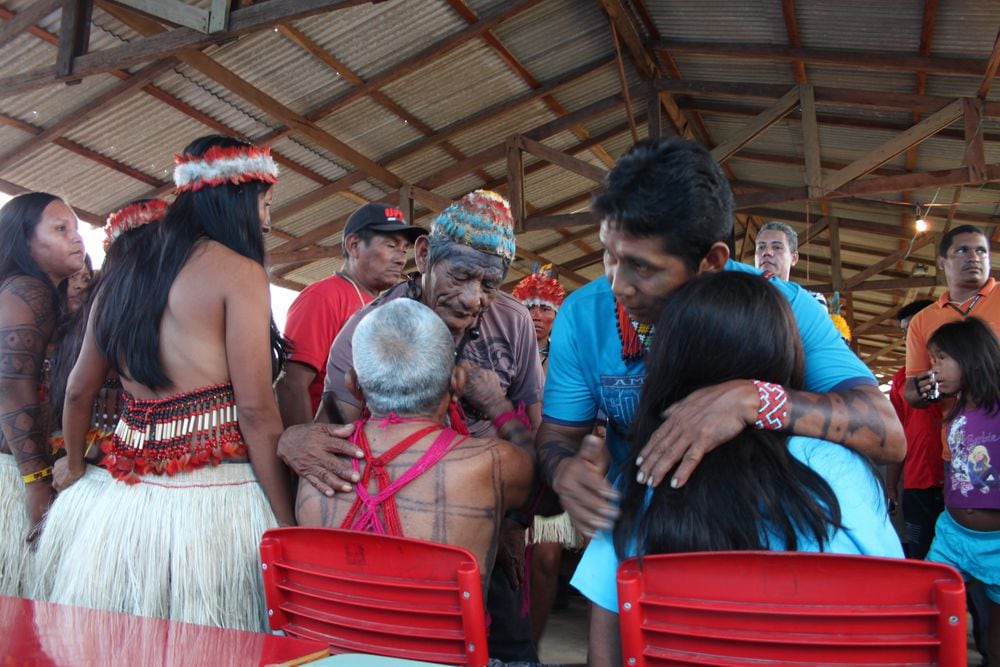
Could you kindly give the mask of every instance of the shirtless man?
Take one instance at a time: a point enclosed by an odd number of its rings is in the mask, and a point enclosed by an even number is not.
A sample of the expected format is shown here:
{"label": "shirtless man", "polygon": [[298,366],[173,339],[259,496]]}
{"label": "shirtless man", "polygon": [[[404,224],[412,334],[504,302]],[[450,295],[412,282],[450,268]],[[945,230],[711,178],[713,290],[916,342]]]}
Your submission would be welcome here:
{"label": "shirtless man", "polygon": [[[458,399],[465,382],[465,369],[454,364],[454,345],[448,327],[431,309],[412,299],[397,299],[369,312],[357,326],[352,338],[353,368],[348,375],[348,388],[370,409],[371,417],[357,422],[352,440],[366,455],[357,467],[362,476],[354,491],[328,497],[309,484],[299,485],[295,516],[299,524],[367,530],[380,523],[388,533],[467,548],[476,556],[485,590],[496,556],[500,525],[506,511],[521,507],[527,499],[533,477],[533,460],[529,452],[497,437],[472,438],[446,427],[450,404]],[[412,443],[394,456],[388,451],[412,439]],[[383,461],[387,477],[380,479],[378,466],[372,461]],[[382,500],[384,488],[399,489]]]}

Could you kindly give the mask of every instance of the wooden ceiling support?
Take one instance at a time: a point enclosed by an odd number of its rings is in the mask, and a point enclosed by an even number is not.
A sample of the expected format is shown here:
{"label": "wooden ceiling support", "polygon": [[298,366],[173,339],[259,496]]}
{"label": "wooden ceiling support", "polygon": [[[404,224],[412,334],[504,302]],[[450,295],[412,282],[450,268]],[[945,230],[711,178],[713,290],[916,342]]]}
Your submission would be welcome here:
{"label": "wooden ceiling support", "polygon": [[[662,78],[664,74],[654,53],[646,45],[638,28],[632,19],[630,14],[623,6],[620,0],[598,0],[614,27],[615,33],[624,43],[634,65],[641,78],[647,81],[654,81]],[[694,133],[690,126],[690,122],[671,95],[660,93],[658,97],[666,112],[667,117],[676,132],[681,136],[693,139]]]}
{"label": "wooden ceiling support", "polygon": [[[369,0],[283,0],[279,2],[265,2],[234,11],[230,14],[230,29],[209,35],[183,27],[150,36],[119,46],[77,56],[72,59],[72,79],[107,73],[117,69],[127,69],[151,60],[159,60],[192,49],[200,49],[232,39],[242,34],[269,27],[278,22],[287,21],[333,10],[367,3]],[[7,96],[30,91],[64,80],[50,66],[0,79],[0,95]],[[112,0],[103,0],[102,7],[107,7]]]}
{"label": "wooden ceiling support", "polygon": [[711,150],[713,157],[721,164],[728,160],[731,156],[783,118],[798,106],[800,98],[800,89],[796,86],[791,89],[773,105],[744,126],[733,137],[727,137],[725,141]]}
{"label": "wooden ceiling support", "polygon": [[[822,86],[813,86],[816,104],[843,105],[911,112],[935,113],[954,101],[954,97],[839,88]],[[728,98],[779,99],[788,91],[788,86],[783,84],[737,83],[681,79],[660,79],[655,82],[658,90],[677,95],[693,95]],[[1000,102],[984,102],[984,115],[993,118],[1000,117]]]}
{"label": "wooden ceiling support", "polygon": [[[968,167],[962,167],[954,169],[900,174],[895,176],[877,177],[854,181],[828,193],[826,197],[832,199],[927,188],[948,187],[970,184]],[[809,200],[808,189],[803,187],[786,189],[735,194],[736,210],[742,210],[761,206]],[[1000,164],[986,165],[986,181],[1000,181]]]}
{"label": "wooden ceiling support", "polygon": [[79,83],[79,79],[73,80],[68,78],[73,74],[75,59],[87,53],[89,45],[91,18],[93,6],[91,0],[63,0],[55,73],[57,78],[64,80],[69,79],[66,83]]}
{"label": "wooden ceiling support", "polygon": [[149,82],[176,65],[177,61],[171,58],[148,66],[127,80],[117,84],[91,101],[71,110],[45,130],[15,149],[0,157],[0,172],[23,160],[45,145],[92,118],[99,113],[106,110],[111,104],[120,102],[129,95],[133,94]]}
{"label": "wooden ceiling support", "polygon": [[41,20],[61,6],[63,0],[36,0],[11,18],[0,29],[0,44],[8,44],[23,32],[32,28]]}
{"label": "wooden ceiling support", "polygon": [[654,44],[654,49],[675,54],[708,56],[727,59],[756,60],[838,66],[854,70],[863,69],[879,71],[909,72],[922,71],[937,74],[969,76],[984,76],[984,63],[979,59],[929,56],[916,56],[909,53],[881,53],[832,50],[760,45],[746,43],[696,42],[669,40],[660,40]]}
{"label": "wooden ceiling support", "polygon": [[[912,277],[884,280],[869,280],[854,286],[849,289],[845,286],[842,292],[870,291],[889,291],[893,290],[934,286],[938,283],[936,277]],[[820,283],[816,284],[802,285],[809,290],[823,292],[830,292],[834,291],[833,283]]]}
{"label": "wooden ceiling support", "polygon": [[925,140],[959,119],[964,114],[964,104],[961,97],[950,103],[944,108],[862,156],[836,173],[828,175],[824,180],[824,193],[830,193],[839,189],[844,185],[866,174],[912,146]]}

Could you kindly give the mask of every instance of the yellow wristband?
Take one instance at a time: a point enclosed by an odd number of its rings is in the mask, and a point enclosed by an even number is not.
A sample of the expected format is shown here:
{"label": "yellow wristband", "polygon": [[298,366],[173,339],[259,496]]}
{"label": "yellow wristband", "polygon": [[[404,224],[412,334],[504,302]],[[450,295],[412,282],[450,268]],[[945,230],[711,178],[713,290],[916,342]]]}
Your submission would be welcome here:
{"label": "yellow wristband", "polygon": [[24,483],[27,484],[51,477],[53,470],[51,466],[22,476]]}

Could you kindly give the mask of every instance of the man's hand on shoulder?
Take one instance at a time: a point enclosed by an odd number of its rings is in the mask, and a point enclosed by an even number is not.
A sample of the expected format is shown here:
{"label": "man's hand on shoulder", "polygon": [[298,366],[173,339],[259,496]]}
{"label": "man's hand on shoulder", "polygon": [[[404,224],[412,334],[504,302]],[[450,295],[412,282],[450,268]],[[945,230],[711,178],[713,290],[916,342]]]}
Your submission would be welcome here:
{"label": "man's hand on shoulder", "polygon": [[338,492],[350,492],[360,477],[350,462],[350,458],[363,458],[363,452],[348,440],[354,429],[354,425],[312,424],[302,424],[285,429],[278,443],[278,455],[299,475],[327,497],[332,497]]}
{"label": "man's hand on shoulder", "polygon": [[662,415],[665,420],[642,449],[639,456],[639,481],[654,487],[660,484],[671,469],[678,467],[669,482],[676,488],[687,482],[696,467],[708,452],[731,439],[756,421],[760,395],[750,380],[733,380],[724,383],[699,389],[668,408]]}

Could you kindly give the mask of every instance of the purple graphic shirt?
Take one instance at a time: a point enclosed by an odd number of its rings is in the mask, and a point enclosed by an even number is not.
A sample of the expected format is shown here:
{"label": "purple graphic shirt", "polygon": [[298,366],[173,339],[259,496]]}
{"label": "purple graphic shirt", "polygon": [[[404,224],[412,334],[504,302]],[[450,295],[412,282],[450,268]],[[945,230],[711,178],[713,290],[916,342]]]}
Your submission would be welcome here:
{"label": "purple graphic shirt", "polygon": [[945,481],[945,502],[948,507],[968,509],[1000,509],[1000,411],[992,416],[987,409],[977,408],[960,413],[949,425],[947,441],[951,451],[950,476]]}

